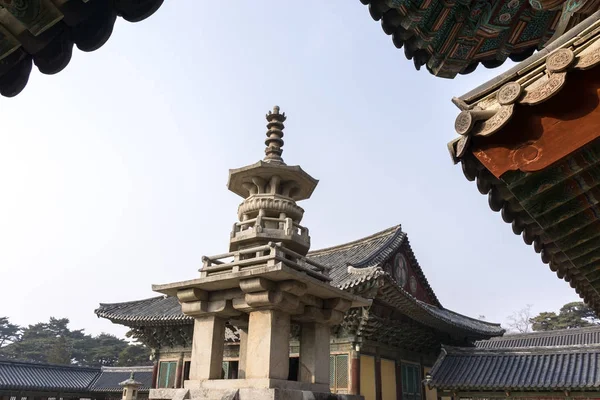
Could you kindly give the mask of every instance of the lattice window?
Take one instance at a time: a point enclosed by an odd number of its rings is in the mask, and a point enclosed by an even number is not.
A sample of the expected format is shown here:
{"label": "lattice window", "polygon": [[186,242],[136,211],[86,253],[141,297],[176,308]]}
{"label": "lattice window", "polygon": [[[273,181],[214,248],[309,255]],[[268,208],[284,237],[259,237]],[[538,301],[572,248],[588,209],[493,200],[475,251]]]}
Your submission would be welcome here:
{"label": "lattice window", "polygon": [[347,354],[342,354],[338,355],[330,355],[330,386],[331,390],[335,393],[339,391],[347,392],[349,384],[349,358]]}
{"label": "lattice window", "polygon": [[159,367],[159,372],[157,388],[175,388],[175,379],[177,362],[160,362]]}
{"label": "lattice window", "polygon": [[402,396],[403,400],[420,400],[421,396],[421,385],[420,370],[420,366],[415,364],[409,364],[403,363],[401,367],[402,383]]}
{"label": "lattice window", "polygon": [[333,392],[335,388],[335,357],[334,355],[330,355],[330,366],[329,370],[330,376],[330,387],[332,391]]}
{"label": "lattice window", "polygon": [[238,369],[239,364],[238,361],[224,361],[222,364],[222,379],[237,379]]}

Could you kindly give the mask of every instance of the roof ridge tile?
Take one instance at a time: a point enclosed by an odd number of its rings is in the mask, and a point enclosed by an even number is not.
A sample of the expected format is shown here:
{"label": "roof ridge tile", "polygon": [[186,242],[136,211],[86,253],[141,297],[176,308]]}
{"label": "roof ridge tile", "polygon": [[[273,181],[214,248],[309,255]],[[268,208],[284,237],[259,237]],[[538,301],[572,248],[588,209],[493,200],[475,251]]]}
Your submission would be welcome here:
{"label": "roof ridge tile", "polygon": [[315,250],[309,252],[307,256],[309,258],[313,255],[321,255],[328,252],[333,251],[349,248],[368,241],[376,239],[389,234],[396,231],[401,231],[401,225],[399,224],[394,226],[365,237],[348,242],[338,245]]}

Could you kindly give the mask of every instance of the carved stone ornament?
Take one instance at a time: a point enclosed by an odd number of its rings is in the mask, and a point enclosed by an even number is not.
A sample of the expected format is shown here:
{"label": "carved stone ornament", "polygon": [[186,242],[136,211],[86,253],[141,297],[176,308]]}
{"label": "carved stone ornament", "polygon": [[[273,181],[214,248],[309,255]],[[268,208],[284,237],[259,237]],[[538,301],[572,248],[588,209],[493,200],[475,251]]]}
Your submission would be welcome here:
{"label": "carved stone ornament", "polygon": [[470,130],[474,122],[471,113],[466,110],[460,113],[457,117],[455,121],[455,129],[458,134],[462,135],[466,135]]}
{"label": "carved stone ornament", "polygon": [[498,102],[502,105],[507,105],[512,104],[518,100],[522,92],[522,86],[517,82],[508,82],[499,90],[497,94],[497,98]]}
{"label": "carved stone ornament", "polygon": [[484,121],[473,129],[472,134],[474,136],[487,136],[491,135],[500,129],[509,121],[512,116],[514,108],[514,104],[510,104],[508,105],[504,105],[490,118]]}
{"label": "carved stone ornament", "polygon": [[553,72],[561,72],[566,70],[573,62],[575,58],[573,51],[569,49],[564,48],[556,51],[548,56],[546,60],[546,64],[548,71]]}
{"label": "carved stone ornament", "polygon": [[583,51],[579,54],[576,62],[574,68],[581,70],[586,70],[596,66],[596,65],[600,64],[600,41],[597,41],[596,43]]}
{"label": "carved stone ornament", "polygon": [[461,136],[456,145],[456,157],[461,158],[465,155],[467,149],[470,142],[470,136],[466,135],[465,136]]}
{"label": "carved stone ornament", "polygon": [[524,97],[520,102],[521,104],[534,105],[541,103],[545,101],[557,93],[561,89],[565,82],[566,72],[561,72],[552,74],[548,77],[542,79],[540,84],[527,88],[526,89],[526,93]]}

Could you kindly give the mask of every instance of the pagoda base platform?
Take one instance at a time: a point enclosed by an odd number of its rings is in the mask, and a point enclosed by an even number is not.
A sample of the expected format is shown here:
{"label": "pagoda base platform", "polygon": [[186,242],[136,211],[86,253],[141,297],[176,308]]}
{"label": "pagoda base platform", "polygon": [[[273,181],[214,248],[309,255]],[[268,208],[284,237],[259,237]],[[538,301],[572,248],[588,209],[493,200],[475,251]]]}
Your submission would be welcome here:
{"label": "pagoda base platform", "polygon": [[[213,380],[200,382],[186,381],[186,388],[176,389],[150,389],[149,400],[364,400],[364,396],[330,393],[328,386],[324,391],[302,390],[302,386],[314,387],[315,385],[292,381],[240,379],[229,379],[227,380]],[[279,387],[240,387],[242,382],[259,384],[259,381],[274,381],[268,383]],[[316,385],[320,387],[329,385]]]}

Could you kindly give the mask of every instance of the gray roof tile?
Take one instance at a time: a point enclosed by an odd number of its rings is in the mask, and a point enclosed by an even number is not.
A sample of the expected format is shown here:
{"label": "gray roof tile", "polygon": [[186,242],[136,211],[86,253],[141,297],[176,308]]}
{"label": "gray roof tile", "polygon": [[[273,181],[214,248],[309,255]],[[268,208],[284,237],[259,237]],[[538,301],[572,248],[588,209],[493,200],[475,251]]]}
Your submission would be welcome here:
{"label": "gray roof tile", "polygon": [[143,385],[138,390],[142,392],[148,391],[151,388],[153,367],[151,366],[144,366],[142,367],[103,367],[101,372],[98,378],[91,387],[92,392],[121,392],[122,388],[119,384],[129,378],[131,373],[134,372],[134,379]]}
{"label": "gray roof tile", "polygon": [[68,392],[78,392],[87,391],[97,378],[100,373],[100,369],[65,365],[39,364],[26,362],[10,361],[0,361],[0,389],[9,390],[38,390]]}
{"label": "gray roof tile", "polygon": [[135,380],[143,384],[139,390],[146,393],[151,387],[153,366],[131,367],[107,367],[97,368],[72,365],[62,365],[35,363],[7,360],[0,360],[0,390],[8,390],[17,391],[26,390],[30,391],[34,390],[56,392],[75,392],[79,393],[98,392],[120,392],[122,388],[119,383],[129,378],[132,371],[135,375]]}
{"label": "gray roof tile", "polygon": [[541,347],[505,349],[457,348],[444,348],[440,357],[431,371],[430,387],[440,390],[479,391],[539,391],[596,389],[600,388],[600,346]]}
{"label": "gray roof tile", "polygon": [[592,327],[538,332],[534,332],[517,334],[509,334],[504,336],[476,342],[476,346],[480,348],[509,348],[532,347],[563,346],[600,344],[600,326],[590,326]]}

